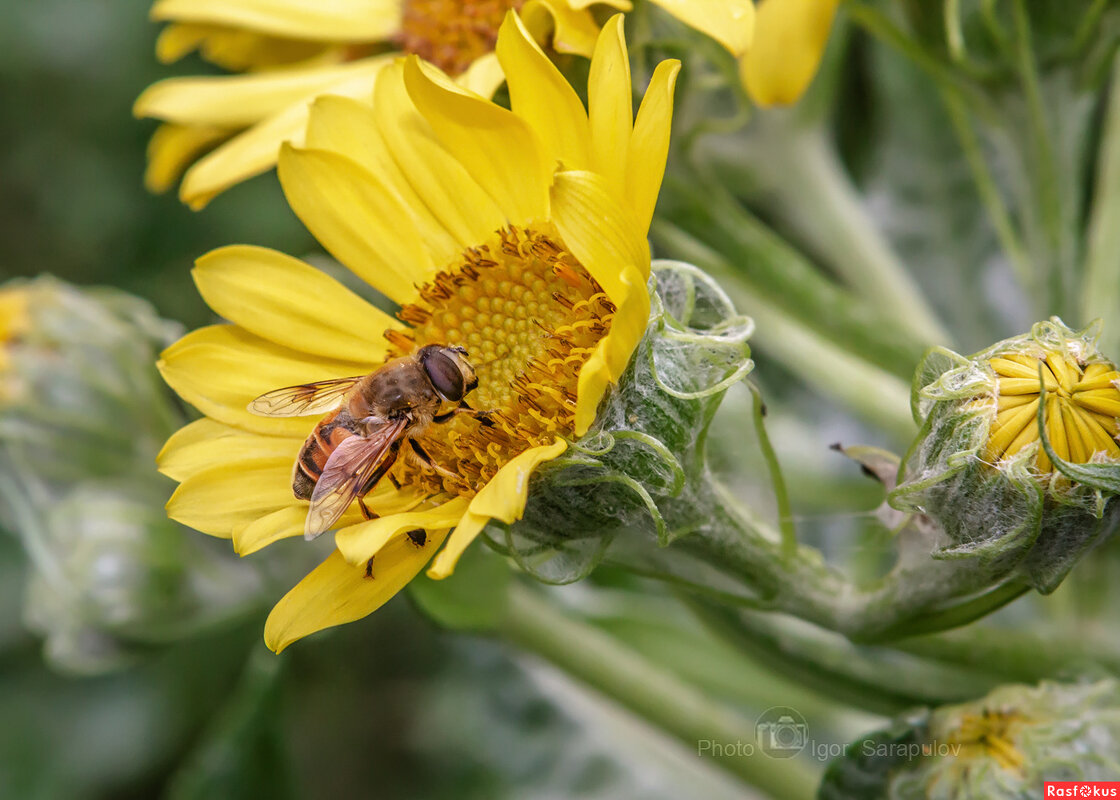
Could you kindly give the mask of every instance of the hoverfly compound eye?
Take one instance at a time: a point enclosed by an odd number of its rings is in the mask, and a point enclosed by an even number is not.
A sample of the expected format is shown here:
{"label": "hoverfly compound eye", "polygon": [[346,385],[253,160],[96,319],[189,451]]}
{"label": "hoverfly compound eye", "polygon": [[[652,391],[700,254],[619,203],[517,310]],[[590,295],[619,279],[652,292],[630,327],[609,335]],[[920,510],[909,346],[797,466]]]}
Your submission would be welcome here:
{"label": "hoverfly compound eye", "polygon": [[424,361],[424,366],[430,380],[437,393],[444,399],[451,402],[457,402],[462,400],[468,390],[463,370],[456,358],[445,350],[441,350],[428,354]]}

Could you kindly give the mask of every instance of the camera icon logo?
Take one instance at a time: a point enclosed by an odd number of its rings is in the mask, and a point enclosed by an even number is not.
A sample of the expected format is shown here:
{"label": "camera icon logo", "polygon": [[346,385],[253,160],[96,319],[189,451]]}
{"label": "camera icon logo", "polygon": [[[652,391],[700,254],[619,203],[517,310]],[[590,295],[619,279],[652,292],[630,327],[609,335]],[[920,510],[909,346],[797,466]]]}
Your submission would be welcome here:
{"label": "camera icon logo", "polygon": [[756,740],[761,751],[774,758],[792,758],[804,749],[808,742],[808,725],[798,711],[792,708],[779,706],[767,709],[759,717],[756,723]]}

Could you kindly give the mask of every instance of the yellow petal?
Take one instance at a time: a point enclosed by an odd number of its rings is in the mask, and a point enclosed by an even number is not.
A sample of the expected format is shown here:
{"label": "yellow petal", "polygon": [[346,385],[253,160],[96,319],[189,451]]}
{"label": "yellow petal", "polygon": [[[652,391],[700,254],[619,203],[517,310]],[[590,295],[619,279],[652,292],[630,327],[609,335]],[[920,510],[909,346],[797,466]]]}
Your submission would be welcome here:
{"label": "yellow petal", "polygon": [[[1045,421],[1047,434],[1052,449],[1061,460],[1068,461],[1070,457],[1069,445],[1064,422],[1061,411],[1061,403],[1057,395],[1052,394],[1047,396]],[[1040,451],[1044,455],[1044,451]]]}
{"label": "yellow petal", "polygon": [[[575,54],[591,59],[600,30],[591,12],[585,8],[576,8],[564,0],[530,0],[524,4],[519,12],[527,27],[532,32],[552,30],[551,43],[556,52]],[[533,36],[538,41],[546,41],[544,37]]]}
{"label": "yellow petal", "polygon": [[1112,417],[1120,417],[1120,396],[1114,388],[1104,390],[1095,390],[1078,392],[1072,396],[1072,401],[1082,407]]}
{"label": "yellow petal", "polygon": [[1117,384],[1120,380],[1120,372],[1109,368],[1110,365],[1101,365],[1097,364],[1087,367],[1081,379],[1073,388],[1074,392],[1102,389],[1115,389]]}
{"label": "yellow petal", "polygon": [[152,20],[173,20],[209,23],[249,29],[278,36],[339,42],[379,41],[389,39],[399,31],[401,16],[401,0],[277,0],[158,0],[150,10]]}
{"label": "yellow petal", "polygon": [[201,154],[227,138],[233,133],[230,129],[208,126],[183,126],[168,123],[159,126],[150,140],[147,151],[148,163],[143,180],[147,189],[155,193],[161,193],[171,188],[180,177],[187,166]]}
{"label": "yellow petal", "polygon": [[616,306],[630,295],[621,277],[627,268],[634,268],[644,278],[649,275],[650,263],[648,243],[629,209],[624,208],[608,191],[604,179],[599,175],[589,172],[564,172],[556,174],[552,194],[553,220],[566,246],[600,284]]}
{"label": "yellow petal", "polygon": [[1034,360],[1031,364],[1027,365],[1015,360],[997,357],[989,360],[989,364],[998,376],[1026,379],[1035,379],[1037,386],[1038,366],[1038,361]]}
{"label": "yellow petal", "polygon": [[375,74],[387,61],[381,58],[355,77],[333,84],[318,95],[309,95],[287,106],[234,137],[197,162],[185,175],[180,191],[180,198],[196,210],[202,209],[216,195],[235,184],[275,167],[281,145],[285,143],[303,145],[311,104],[316,96],[325,94],[367,99],[370,97]]}
{"label": "yellow petal", "polygon": [[588,107],[592,155],[594,169],[605,177],[610,190],[618,197],[625,196],[625,176],[628,160],[628,150],[633,128],[632,89],[628,56],[623,27],[623,16],[619,13],[606,23],[599,37],[592,61],[588,84]]}
{"label": "yellow petal", "polygon": [[[465,247],[445,228],[441,219],[414,190],[406,175],[391,154],[379,130],[378,117],[387,114],[386,110],[379,104],[376,112],[368,105],[346,98],[328,96],[318,99],[313,106],[307,130],[307,147],[314,149],[330,150],[354,160],[382,181],[387,191],[392,192],[411,219],[434,264],[445,264]],[[389,70],[399,73],[399,69],[390,66]]]}
{"label": "yellow petal", "polygon": [[379,552],[390,540],[412,530],[448,530],[456,525],[469,505],[469,498],[457,497],[434,508],[382,516],[377,519],[362,522],[340,529],[335,538],[337,548],[350,563],[364,566],[368,559]]}
{"label": "yellow petal", "polygon": [[293,504],[257,518],[234,529],[231,536],[235,552],[241,556],[250,555],[279,540],[303,535],[308,509],[307,502],[298,502],[293,499]]}
{"label": "yellow petal", "polygon": [[519,454],[502,467],[497,473],[470,502],[470,512],[510,523],[514,522],[522,516],[527,501],[530,477],[540,464],[555,459],[567,449],[567,443],[558,437],[552,444],[534,447]]}
{"label": "yellow petal", "polygon": [[998,422],[992,425],[986,450],[988,458],[994,460],[1002,457],[1009,446],[1028,425],[1035,425],[1034,421],[1038,407],[1038,398],[1034,397],[1030,404],[1016,408],[1005,417],[1001,414]]}
{"label": "yellow petal", "polygon": [[488,516],[474,514],[468,510],[462,517],[453,532],[447,546],[438,555],[426,574],[430,579],[441,580],[451,575],[458,560],[464,551],[485,527],[490,520]]}
{"label": "yellow petal", "polygon": [[766,0],[757,8],[754,36],[746,56],[740,62],[740,74],[744,87],[759,106],[786,105],[796,102],[807,88],[818,69],[839,0]]}
{"label": "yellow petal", "polygon": [[[651,0],[655,5],[659,6],[691,27],[715,39],[735,56],[742,56],[751,45],[755,24],[755,10],[751,0]],[[773,0],[763,0],[764,5]]]}
{"label": "yellow petal", "polygon": [[637,228],[641,231],[648,231],[660,189],[668,153],[672,119],[675,84],[681,65],[679,61],[671,60],[660,63],[655,71],[638,112],[627,156],[626,177],[626,200],[634,215]]}
{"label": "yellow petal", "polygon": [[372,567],[373,578],[367,577],[366,567],[350,565],[337,550],[292,589],[273,609],[266,622],[264,636],[267,646],[278,653],[296,640],[320,630],[360,619],[379,608],[416,576],[446,537],[446,531],[429,532],[425,546],[417,547],[404,536],[389,542],[375,557]]}
{"label": "yellow petal", "polygon": [[170,437],[157,457],[157,464],[160,472],[179,482],[205,469],[244,457],[264,457],[287,460],[293,462],[303,443],[304,438],[267,436],[247,432],[204,417],[185,426]]}
{"label": "yellow petal", "polygon": [[496,91],[505,82],[506,76],[494,51],[484,54],[471,63],[465,71],[454,79],[456,84],[468,91],[490,100]]}
{"label": "yellow petal", "polygon": [[1079,412],[1062,402],[1060,408],[1068,440],[1070,452],[1070,460],[1075,463],[1087,463],[1093,451],[1092,443],[1084,438]]}
{"label": "yellow petal", "polygon": [[548,188],[552,167],[544,158],[539,141],[526,123],[511,112],[462,89],[433,67],[413,56],[405,62],[404,74],[406,87],[415,106],[431,125],[438,139],[460,162],[474,179],[493,199],[509,223],[522,226],[545,217],[548,209]]}
{"label": "yellow petal", "polygon": [[167,513],[172,519],[208,534],[229,539],[235,527],[246,524],[296,502],[293,495],[291,477],[294,458],[248,457],[215,465],[195,473],[181,483],[167,503]]}
{"label": "yellow petal", "polygon": [[199,329],[185,336],[163,352],[157,365],[166,382],[185,400],[213,419],[249,431],[275,436],[307,437],[315,422],[307,418],[279,418],[254,415],[247,410],[248,403],[267,391],[310,382],[363,374],[370,371],[369,365],[308,355],[276,345],[232,325],[219,325]]}
{"label": "yellow petal", "polygon": [[299,101],[331,91],[334,86],[362,77],[370,78],[388,61],[385,55],[336,66],[312,68],[294,67],[244,75],[171,78],[156,83],[146,89],[135,102],[133,112],[137,117],[151,117],[187,125],[209,125],[230,128],[242,128],[256,123]]}
{"label": "yellow petal", "polygon": [[373,175],[352,160],[330,151],[297,149],[287,145],[282,148],[279,164],[279,176],[290,206],[325,248],[352,271],[384,294],[402,305],[412,301],[417,293],[414,284],[422,284],[435,274],[436,268],[406,210],[381,179]]}
{"label": "yellow petal", "polygon": [[459,244],[461,249],[477,246],[505,224],[506,220],[501,210],[465,169],[437,140],[428,122],[415,108],[405,86],[403,63],[398,62],[384,70],[379,76],[375,88],[375,102],[378,129],[399,174],[403,175],[416,195]]}
{"label": "yellow petal", "polygon": [[267,248],[237,245],[215,250],[197,260],[193,276],[203,299],[215,312],[250,332],[278,344],[311,354],[369,364],[371,368],[385,359],[389,347],[383,333],[388,329],[403,327],[394,318],[374,307],[324,273],[299,260]]}
{"label": "yellow petal", "polygon": [[528,122],[543,144],[547,160],[561,169],[588,169],[590,165],[588,119],[582,103],[570,85],[530,36],[516,13],[510,11],[502,25],[497,44],[497,55],[507,75],[511,109],[520,117]]}
{"label": "yellow petal", "polygon": [[510,524],[522,516],[527,500],[530,477],[540,464],[558,457],[567,449],[567,443],[558,438],[552,444],[530,448],[509,461],[497,473],[470,502],[470,508],[453,532],[446,546],[439,554],[427,574],[434,579],[441,579],[450,575],[461,555],[490,519],[497,519]]}
{"label": "yellow petal", "polygon": [[606,363],[605,348],[598,346],[595,351],[582,366],[578,375],[577,392],[577,406],[574,418],[574,436],[579,437],[584,435],[595,421],[599,404],[611,382],[611,375]]}

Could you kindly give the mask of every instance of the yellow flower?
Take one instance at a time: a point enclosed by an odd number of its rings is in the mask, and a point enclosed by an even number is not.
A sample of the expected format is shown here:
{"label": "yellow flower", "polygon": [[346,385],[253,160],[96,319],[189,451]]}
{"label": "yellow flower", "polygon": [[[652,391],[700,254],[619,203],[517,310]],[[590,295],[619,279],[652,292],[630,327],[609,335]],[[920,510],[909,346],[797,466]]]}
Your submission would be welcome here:
{"label": "yellow flower", "polygon": [[29,291],[21,286],[0,288],[0,402],[9,402],[20,394],[18,379],[11,372],[11,352],[30,328],[29,301]]}
{"label": "yellow flower", "polygon": [[196,49],[208,60],[245,75],[171,78],[152,85],[135,101],[134,114],[163,120],[150,142],[145,182],[151,191],[165,192],[183,175],[180,198],[197,210],[226,189],[275,165],[281,142],[303,145],[309,105],[316,97],[327,94],[369,100],[376,73],[402,52],[416,54],[441,67],[461,85],[488,98],[504,79],[494,49],[498,27],[508,9],[519,9],[539,42],[551,31],[551,43],[557,51],[590,56],[599,30],[588,7],[597,3],[623,10],[630,9],[630,0],[157,0],[151,11],[152,19],[170,22],[157,41],[157,57],[168,63]]}
{"label": "yellow flower", "polygon": [[380,518],[366,522],[354,507],[338,521],[335,552],[281,600],[266,623],[265,640],[275,651],[312,632],[366,616],[406,585],[446,542],[428,571],[435,579],[450,575],[459,556],[491,518],[511,523],[523,514],[531,472],[589,429],[608,386],[619,379],[645,329],[650,306],[646,282],[651,267],[646,239],[667,153],[677,61],[658,66],[635,121],[621,14],[603,28],[591,63],[588,110],[512,12],[502,25],[496,53],[508,77],[512,112],[458,86],[445,74],[415,57],[386,66],[377,77],[373,109],[349,98],[322,97],[313,104],[304,148],[285,146],[278,161],[281,183],[292,207],[327,251],[402,308],[393,320],[321,272],[281,253],[242,245],[220,249],[200,259],[194,277],[207,304],[234,324],[196,330],[164,352],[160,367],[167,382],[207,416],[176,433],[160,456],[160,468],[181,484],[167,506],[171,517],[209,534],[230,538],[241,555],[303,532],[308,505],[292,496],[292,463],[318,419],[257,417],[245,408],[255,397],[276,388],[371,372],[390,359],[430,343],[467,347],[480,383],[470,397],[473,407],[492,411],[492,428],[461,416],[417,436],[443,475],[401,458],[365,501]]}
{"label": "yellow flower", "polygon": [[839,0],[761,0],[756,13],[754,36],[746,55],[740,60],[740,75],[743,85],[754,102],[760,106],[787,105],[795,103],[807,88],[818,70],[837,8]]}
{"label": "yellow flower", "polygon": [[[1074,463],[1087,463],[1100,453],[1111,459],[1120,459],[1120,450],[1116,438],[1120,433],[1120,374],[1110,362],[1083,363],[1067,350],[1052,349],[1032,355],[1008,353],[990,359],[987,363],[997,376],[996,396],[979,401],[996,407],[985,451],[985,460],[991,463],[1012,456],[1039,440],[1038,413],[1043,385],[1046,392],[1044,415],[1047,438],[1058,458]],[[1041,474],[1051,474],[1053,467],[1045,451],[1040,447],[1034,461]]]}

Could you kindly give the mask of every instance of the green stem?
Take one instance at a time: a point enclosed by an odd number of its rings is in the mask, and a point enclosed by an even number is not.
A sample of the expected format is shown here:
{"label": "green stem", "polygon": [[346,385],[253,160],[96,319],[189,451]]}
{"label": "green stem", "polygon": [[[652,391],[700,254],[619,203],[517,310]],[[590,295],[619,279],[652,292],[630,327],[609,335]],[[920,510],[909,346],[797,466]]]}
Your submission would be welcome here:
{"label": "green stem", "polygon": [[737,742],[753,743],[756,739],[753,725],[597,628],[558,609],[533,592],[516,584],[512,589],[501,631],[513,644],[540,657],[667,732],[704,757],[703,742],[719,743],[725,747],[713,748],[709,757],[719,766],[778,800],[813,799],[819,775],[809,765],[796,759],[773,759],[756,749],[745,755],[734,747]]}
{"label": "green stem", "polygon": [[765,428],[765,420],[766,409],[760,390],[753,382],[747,380],[753,399],[753,416],[760,449],[767,465],[777,506],[779,529],[781,533],[783,559],[792,559],[796,553],[798,544],[787,487],[775,452]]}
{"label": "green stem", "polygon": [[[1082,323],[1098,317],[1112,317],[1120,306],[1120,188],[1120,58],[1113,68],[1111,90],[1108,98],[1098,158],[1096,183],[1087,235],[1088,249],[1084,271],[1084,286],[1081,301]],[[1105,325],[1100,344],[1101,350],[1116,359],[1120,353],[1120,325]]]}
{"label": "green stem", "polygon": [[[654,238],[675,256],[699,266],[720,282],[739,308],[752,317],[758,325],[751,340],[812,387],[837,399],[865,419],[886,430],[901,441],[909,441],[915,433],[914,423],[909,411],[910,384],[870,362],[856,349],[842,346],[832,339],[809,328],[748,284],[725,259],[695,237],[667,222],[654,222]],[[915,361],[909,361],[911,371]]]}
{"label": "green stem", "polygon": [[738,185],[758,185],[759,195],[765,198],[768,210],[778,215],[820,258],[828,263],[854,292],[908,335],[925,346],[951,343],[951,337],[880,230],[870,218],[860,196],[820,127],[804,128],[799,117],[788,112],[772,111],[757,114],[750,127],[750,137],[758,139],[757,146],[746,146],[736,138],[730,151],[726,143],[713,141],[706,152],[712,155],[716,172],[731,175]]}
{"label": "green stem", "polygon": [[1047,250],[1053,255],[1046,267],[1049,272],[1046,287],[1049,293],[1047,305],[1053,309],[1062,309],[1065,302],[1067,276],[1062,273],[1064,260],[1060,258],[1062,247],[1062,204],[1058,193],[1060,184],[1056,160],[1047,121],[1047,110],[1042,94],[1035,56],[1032,48],[1029,16],[1023,0],[1013,0],[1013,13],[1015,32],[1015,56],[1029,115],[1034,152],[1030,160],[1038,171],[1034,184]]}
{"label": "green stem", "polygon": [[967,161],[980,197],[986,209],[998,239],[1019,281],[1026,291],[1031,291],[1036,282],[1029,257],[997,185],[989,169],[975,132],[971,124],[964,104],[957,93],[950,90],[942,90],[942,98],[957,137]]}

